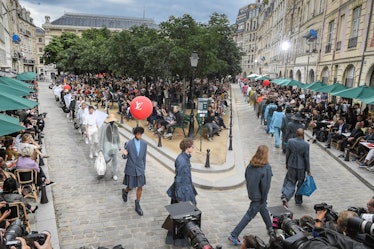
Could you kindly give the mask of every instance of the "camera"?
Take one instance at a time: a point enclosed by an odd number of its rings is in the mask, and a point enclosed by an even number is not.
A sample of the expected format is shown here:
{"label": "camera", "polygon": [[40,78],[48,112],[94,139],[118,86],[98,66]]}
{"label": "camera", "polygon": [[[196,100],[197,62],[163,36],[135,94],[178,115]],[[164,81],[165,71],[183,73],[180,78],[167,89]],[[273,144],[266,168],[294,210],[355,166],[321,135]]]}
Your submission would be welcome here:
{"label": "camera", "polygon": [[337,212],[333,210],[333,206],[325,203],[319,203],[321,204],[316,204],[314,205],[314,209],[316,212],[320,211],[325,210],[327,211],[325,217],[326,221],[336,221],[338,218],[338,214]]}
{"label": "camera", "polygon": [[365,233],[374,236],[374,226],[373,222],[370,222],[360,218],[361,217],[350,217],[349,219],[348,217],[347,227],[353,231],[358,232]]}
{"label": "camera", "polygon": [[26,241],[29,246],[33,249],[35,248],[34,243],[34,241],[37,241],[42,246],[45,242],[47,235],[43,233],[36,233],[27,234],[20,219],[16,219],[16,220],[12,222],[6,231],[4,236],[4,240],[6,248],[10,248],[13,246],[18,249],[21,249],[21,241],[20,241],[15,238],[19,237],[23,237]]}

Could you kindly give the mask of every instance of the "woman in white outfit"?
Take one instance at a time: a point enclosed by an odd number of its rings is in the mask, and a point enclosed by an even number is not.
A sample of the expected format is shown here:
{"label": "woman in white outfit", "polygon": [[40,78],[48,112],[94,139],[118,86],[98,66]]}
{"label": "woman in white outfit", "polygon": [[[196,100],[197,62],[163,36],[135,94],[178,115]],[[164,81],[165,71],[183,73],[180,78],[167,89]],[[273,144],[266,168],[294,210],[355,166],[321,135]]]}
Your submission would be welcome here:
{"label": "woman in white outfit", "polygon": [[97,157],[98,141],[99,143],[98,134],[98,130],[97,119],[95,114],[95,110],[93,106],[89,106],[89,110],[88,115],[85,115],[84,124],[86,131],[86,136],[88,139],[90,151],[89,158],[93,158],[93,155]]}

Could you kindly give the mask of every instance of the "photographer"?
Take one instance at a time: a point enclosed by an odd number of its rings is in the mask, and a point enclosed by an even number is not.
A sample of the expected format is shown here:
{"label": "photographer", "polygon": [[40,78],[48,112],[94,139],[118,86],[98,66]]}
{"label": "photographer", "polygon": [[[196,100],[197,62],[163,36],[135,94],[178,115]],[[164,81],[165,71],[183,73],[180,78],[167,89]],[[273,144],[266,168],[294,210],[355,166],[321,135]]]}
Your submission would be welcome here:
{"label": "photographer", "polygon": [[317,218],[315,221],[315,227],[318,228],[328,228],[336,231],[345,235],[358,242],[364,243],[365,239],[365,238],[364,234],[360,234],[355,231],[354,231],[347,226],[348,218],[353,217],[357,217],[358,215],[354,212],[345,210],[340,212],[337,219],[336,223],[333,221],[329,221],[329,223],[324,223],[327,210],[320,210],[322,211],[317,211]]}
{"label": "photographer", "polygon": [[[30,249],[34,248],[39,249],[53,249],[51,241],[51,235],[49,232],[45,231],[43,232],[46,236],[44,244],[40,245],[39,242],[35,241],[27,241],[25,238],[21,237],[16,237],[16,240],[20,241],[21,245],[21,247],[11,246],[10,249],[15,249],[19,248],[24,249]],[[8,248],[2,245],[1,245],[0,249],[4,248]]]}
{"label": "photographer", "polygon": [[372,214],[374,214],[374,196],[368,201],[367,206],[367,213]]}

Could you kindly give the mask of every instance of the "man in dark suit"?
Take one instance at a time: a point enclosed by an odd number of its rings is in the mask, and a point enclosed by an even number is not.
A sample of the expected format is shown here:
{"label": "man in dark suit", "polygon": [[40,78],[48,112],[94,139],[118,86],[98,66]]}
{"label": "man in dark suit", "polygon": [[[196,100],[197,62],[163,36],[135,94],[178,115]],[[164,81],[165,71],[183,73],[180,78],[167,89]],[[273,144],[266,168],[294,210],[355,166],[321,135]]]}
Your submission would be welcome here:
{"label": "man in dark suit", "polygon": [[137,188],[136,194],[135,207],[135,211],[141,216],[144,214],[140,206],[140,200],[142,192],[142,187],[146,184],[145,173],[146,162],[147,146],[146,142],[141,139],[144,132],[144,127],[137,127],[132,131],[135,137],[126,144],[123,153],[123,158],[127,160],[124,172],[125,174],[123,184],[127,186],[125,189],[122,189],[122,197],[125,203],[127,202],[128,194],[133,188]]}
{"label": "man in dark suit", "polygon": [[[305,173],[311,175],[310,169],[309,152],[310,148],[308,143],[304,139],[304,131],[302,128],[298,128],[296,134],[296,138],[292,138],[288,140],[286,152],[286,165],[287,173],[285,177],[282,189],[282,194],[281,198],[284,206],[287,206],[287,203],[292,197],[295,192],[295,187],[297,183],[297,191],[303,183],[305,178]],[[302,195],[295,194],[295,200],[296,204],[302,204]]]}
{"label": "man in dark suit", "polygon": [[334,126],[334,131],[330,132],[327,137],[327,142],[325,146],[327,148],[331,148],[331,139],[333,139],[338,140],[343,138],[343,137],[342,133],[346,133],[347,132],[346,130],[347,128],[343,118],[340,118],[336,124]]}
{"label": "man in dark suit", "polygon": [[341,144],[340,149],[343,153],[345,151],[345,147],[348,145],[353,145],[357,139],[363,136],[364,136],[364,134],[361,128],[362,128],[362,126],[361,122],[357,122],[354,129],[352,130],[350,135],[346,138],[344,138]]}
{"label": "man in dark suit", "polygon": [[[284,137],[284,142],[287,148],[288,141],[289,139],[297,137],[296,136],[297,130],[300,128],[304,128],[305,126],[302,122],[304,119],[301,115],[300,113],[297,113],[291,117],[291,123],[290,121],[287,125],[286,133]],[[284,153],[287,151],[285,150],[282,152]]]}

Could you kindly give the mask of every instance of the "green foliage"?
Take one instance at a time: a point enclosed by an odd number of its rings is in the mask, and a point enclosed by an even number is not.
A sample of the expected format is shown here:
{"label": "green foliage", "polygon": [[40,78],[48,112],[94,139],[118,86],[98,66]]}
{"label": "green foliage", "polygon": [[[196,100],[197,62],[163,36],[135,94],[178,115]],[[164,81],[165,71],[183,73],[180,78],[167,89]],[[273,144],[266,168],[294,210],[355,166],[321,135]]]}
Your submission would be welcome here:
{"label": "green foliage", "polygon": [[197,23],[189,14],[178,17],[171,16],[168,20],[159,25],[160,29],[151,29],[145,26],[136,26],[120,32],[111,32],[107,29],[91,29],[83,32],[82,37],[69,33],[64,33],[59,37],[54,37],[50,43],[46,46],[44,55],[45,63],[56,63],[59,70],[68,71],[76,73],[89,73],[108,72],[118,76],[126,75],[135,78],[147,76],[155,78],[172,78],[178,75],[181,78],[189,78],[192,74],[192,69],[190,63],[190,56],[193,51],[198,52],[199,60],[196,72],[197,77],[219,78],[240,73],[240,60],[241,54],[232,38],[233,31],[225,14],[212,13],[208,24]]}

